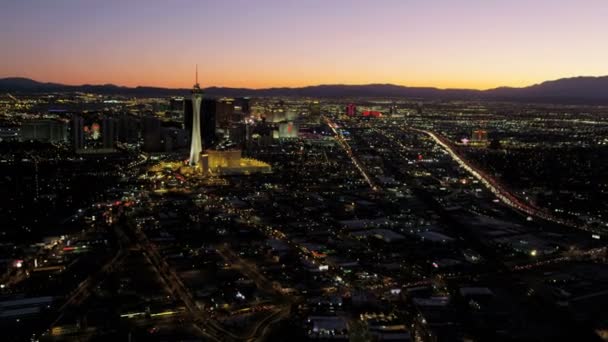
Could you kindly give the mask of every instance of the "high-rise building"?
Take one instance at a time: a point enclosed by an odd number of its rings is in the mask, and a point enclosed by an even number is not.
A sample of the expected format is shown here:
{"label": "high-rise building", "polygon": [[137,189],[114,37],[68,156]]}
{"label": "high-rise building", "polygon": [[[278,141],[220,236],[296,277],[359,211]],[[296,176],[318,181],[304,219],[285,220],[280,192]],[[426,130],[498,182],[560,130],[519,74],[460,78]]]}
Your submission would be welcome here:
{"label": "high-rise building", "polygon": [[192,127],[193,108],[192,103],[192,99],[188,99],[186,98],[182,101],[184,101],[183,106],[183,127],[189,135],[191,135]]}
{"label": "high-rise building", "polygon": [[198,82],[198,72],[196,72],[196,82],[192,90],[192,122],[191,145],[189,161],[190,166],[197,166],[199,163],[200,155],[202,151],[201,122],[201,106],[203,95]]}
{"label": "high-rise building", "polygon": [[299,130],[297,125],[296,124],[295,126],[293,122],[285,122],[279,124],[279,138],[297,138],[298,136]]}
{"label": "high-rise building", "polygon": [[24,122],[21,128],[21,141],[33,141],[57,143],[64,142],[67,140],[67,127],[65,123],[54,120],[35,120]]}
{"label": "high-rise building", "polygon": [[116,138],[118,132],[116,128],[116,121],[112,118],[107,117],[102,119],[102,129],[103,149],[113,149]]}
{"label": "high-rise building", "polygon": [[286,110],[287,112],[286,106],[284,101],[281,100],[271,105],[271,107],[269,113],[268,121],[274,123],[278,122],[282,122],[286,120]]}
{"label": "high-rise building", "polygon": [[234,101],[234,110],[240,112],[245,113],[243,114],[249,115],[251,112],[250,98],[248,97],[241,97],[239,98],[235,98]]}
{"label": "high-rise building", "polygon": [[161,140],[161,126],[160,121],[157,117],[151,116],[147,116],[142,119],[143,133],[144,144],[143,145],[143,150],[147,152],[157,152],[161,151],[162,147]]}
{"label": "high-rise building", "polygon": [[261,119],[263,120],[250,130],[251,138],[252,142],[253,142],[260,146],[268,146],[272,145],[273,141],[273,130],[270,124],[266,121],[265,117]]}
{"label": "high-rise building", "polygon": [[137,141],[139,136],[138,121],[137,119],[129,115],[125,114],[118,119],[117,130],[117,140],[124,143],[133,143]]}
{"label": "high-rise building", "polygon": [[235,110],[234,100],[231,98],[221,98],[216,101],[216,112],[215,110],[216,127],[220,128],[223,130],[227,130],[231,123],[234,121],[233,118]]}
{"label": "high-rise building", "polygon": [[174,97],[170,99],[169,108],[170,111],[173,112],[179,112],[183,111],[184,102],[184,98],[182,97]]}
{"label": "high-rise building", "polygon": [[247,138],[247,127],[245,123],[233,123],[229,128],[228,130],[229,140],[237,144],[243,144],[246,142]]}
{"label": "high-rise building", "polygon": [[161,130],[161,143],[163,143],[165,147],[165,152],[170,152],[174,148],[183,148],[189,146],[189,139],[185,130],[180,128],[172,127],[163,127]]}
{"label": "high-rise building", "polygon": [[321,110],[321,106],[319,101],[315,100],[310,103],[309,106],[310,122],[316,124],[320,123]]}
{"label": "high-rise building", "polygon": [[201,130],[203,143],[205,150],[211,148],[217,141],[216,131],[217,127],[218,107],[220,106],[218,102],[214,99],[204,99],[202,104],[202,108],[203,114],[201,122],[203,126]]}
{"label": "high-rise building", "polygon": [[348,104],[346,107],[346,115],[349,116],[356,116],[357,112],[356,106],[353,104]]}
{"label": "high-rise building", "polygon": [[72,118],[72,135],[73,147],[75,151],[83,150],[84,146],[84,120],[80,115],[74,114]]}
{"label": "high-rise building", "polygon": [[397,105],[393,103],[393,104],[390,105],[389,110],[389,115],[393,116],[397,114],[398,113],[397,106]]}

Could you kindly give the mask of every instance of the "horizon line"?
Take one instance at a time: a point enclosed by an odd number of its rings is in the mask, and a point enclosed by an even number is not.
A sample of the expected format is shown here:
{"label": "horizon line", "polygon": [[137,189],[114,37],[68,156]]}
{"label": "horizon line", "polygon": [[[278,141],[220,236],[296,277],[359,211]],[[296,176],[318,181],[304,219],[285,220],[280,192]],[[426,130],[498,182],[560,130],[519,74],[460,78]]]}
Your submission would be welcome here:
{"label": "horizon line", "polygon": [[[462,90],[485,91],[503,88],[521,89],[549,82],[568,79],[583,78],[599,78],[608,77],[608,75],[588,75],[568,76],[540,81],[522,86],[515,86],[503,85],[487,88],[448,87],[428,86],[414,86],[402,84],[377,82],[367,83],[325,83],[294,86],[277,86],[257,87],[235,86],[229,86],[213,85],[202,87],[202,89],[213,88],[242,89],[254,90],[285,89],[293,89],[324,86],[358,86],[381,85],[386,85],[410,88],[427,88],[441,90]],[[112,83],[81,83],[77,84],[71,83],[65,83],[50,81],[42,81],[28,77],[22,76],[1,76],[0,80],[13,78],[30,80],[42,84],[54,84],[58,85],[79,87],[86,86],[113,86],[123,88],[158,88],[175,90],[186,89],[191,89],[187,87],[173,87],[150,85],[139,85],[131,86]]]}

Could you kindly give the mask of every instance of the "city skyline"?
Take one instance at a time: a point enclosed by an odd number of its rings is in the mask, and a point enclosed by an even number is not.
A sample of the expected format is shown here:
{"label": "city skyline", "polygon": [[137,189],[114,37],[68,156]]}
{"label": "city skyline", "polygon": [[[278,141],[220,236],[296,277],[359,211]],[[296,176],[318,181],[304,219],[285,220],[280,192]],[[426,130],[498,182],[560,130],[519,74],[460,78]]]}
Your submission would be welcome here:
{"label": "city skyline", "polygon": [[254,342],[379,341],[430,342],[473,341],[608,341],[608,250],[608,44],[608,0],[4,0],[0,9],[0,252],[0,324],[8,341],[193,341]]}
{"label": "city skyline", "polygon": [[29,1],[8,3],[0,15],[0,41],[7,51],[0,59],[0,77],[27,77],[41,81],[68,84],[116,84],[126,86],[157,86],[188,89],[192,83],[192,66],[199,63],[202,87],[217,86],[256,88],[305,86],[323,84],[354,84],[387,83],[410,86],[483,89],[505,86],[521,87],[564,77],[606,75],[604,62],[608,57],[608,49],[601,44],[608,25],[604,21],[608,9],[602,1],[536,1],[532,4],[521,1],[497,4],[478,1],[467,1],[457,4],[440,1],[412,1],[405,3],[394,1],[335,1],[329,4],[319,1],[229,1],[220,3],[209,1],[180,1],[171,3],[131,1],[79,2],[66,0],[53,2]]}

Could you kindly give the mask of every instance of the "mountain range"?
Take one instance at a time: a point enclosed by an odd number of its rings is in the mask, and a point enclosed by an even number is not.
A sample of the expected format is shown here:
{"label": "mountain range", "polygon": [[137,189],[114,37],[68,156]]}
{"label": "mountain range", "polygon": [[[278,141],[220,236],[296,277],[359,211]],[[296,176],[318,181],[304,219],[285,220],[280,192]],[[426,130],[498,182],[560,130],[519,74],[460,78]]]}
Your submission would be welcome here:
{"label": "mountain range", "polygon": [[[416,99],[467,100],[480,100],[534,102],[571,104],[608,104],[608,76],[600,77],[582,77],[564,78],[519,88],[509,87],[502,87],[486,90],[462,89],[442,89],[430,87],[412,87],[389,84],[343,85],[339,84],[331,85],[321,85],[291,88],[284,87],[280,88],[251,89],[247,88],[212,87],[203,90],[210,96],[223,96],[236,97],[240,96],[263,97],[314,97],[319,98],[334,97],[387,97]],[[140,86],[136,87],[124,87],[111,84],[97,85],[67,85],[55,83],[45,83],[26,78],[16,77],[0,79],[0,93],[27,94],[58,92],[82,92],[113,95],[121,95],[141,97],[148,96],[183,96],[189,94],[190,89],[182,89]]]}

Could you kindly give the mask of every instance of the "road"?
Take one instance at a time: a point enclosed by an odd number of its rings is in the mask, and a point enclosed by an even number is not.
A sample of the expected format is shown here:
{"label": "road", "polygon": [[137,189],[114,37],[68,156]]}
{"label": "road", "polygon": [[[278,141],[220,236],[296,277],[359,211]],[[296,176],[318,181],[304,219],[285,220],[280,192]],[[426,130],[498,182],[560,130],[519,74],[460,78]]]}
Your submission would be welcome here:
{"label": "road", "polygon": [[325,121],[331,129],[334,134],[336,139],[346,153],[351,159],[356,168],[357,168],[365,180],[372,189],[374,191],[379,191],[379,187],[373,182],[371,178],[353,152],[352,149],[348,143],[344,138],[341,133],[336,130],[337,125],[328,117],[324,117]]}
{"label": "road", "polygon": [[464,169],[479,181],[500,200],[507,205],[532,217],[587,231],[594,231],[586,227],[563,219],[550,214],[545,209],[539,208],[532,204],[521,200],[510,190],[501,184],[491,176],[482,170],[478,168],[456,151],[448,140],[440,135],[430,131],[413,128],[406,128],[409,130],[427,135],[446,151],[450,156],[454,160]]}
{"label": "road", "polygon": [[[273,313],[268,317],[256,323],[250,333],[244,336],[239,336],[225,329],[201,308],[196,303],[193,296],[189,290],[160,254],[159,254],[155,245],[150,242],[142,231],[135,229],[134,231],[138,245],[141,245],[145,255],[158,274],[169,286],[174,294],[182,301],[194,320],[195,327],[206,337],[216,341],[248,341],[253,340],[265,332],[270,325],[285,317],[289,313],[291,304],[280,305],[280,309]],[[263,289],[272,291],[276,291],[268,280],[252,265],[239,260],[238,256],[226,248],[222,248],[222,255],[229,259],[234,263],[241,265],[239,269]]]}
{"label": "road", "polygon": [[89,297],[92,292],[93,288],[99,284],[100,280],[110,273],[125,260],[129,253],[128,247],[129,245],[129,240],[120,227],[116,226],[114,228],[118,237],[119,245],[119,250],[113,258],[105,264],[95,273],[89,276],[76,287],[70,294],[62,306],[58,310],[59,314],[58,316],[51,325],[51,330],[61,319],[68,308],[79,305],[84,302],[85,299]]}
{"label": "road", "polygon": [[257,338],[262,339],[271,325],[287,317],[291,310],[291,305],[297,301],[297,298],[284,295],[276,286],[261,273],[259,271],[256,265],[249,262],[240,257],[226,244],[217,247],[218,254],[242,273],[253,281],[258,288],[274,296],[278,302],[277,309],[268,316],[257,322],[248,335],[242,338],[249,341]]}
{"label": "road", "polygon": [[259,271],[256,265],[249,262],[241,258],[231,249],[225,244],[217,248],[218,254],[246,276],[255,282],[256,286],[260,289],[268,293],[279,296],[283,296],[279,289],[275,288],[272,283],[261,273]]}

